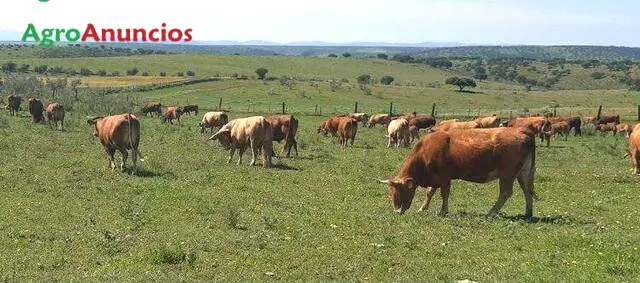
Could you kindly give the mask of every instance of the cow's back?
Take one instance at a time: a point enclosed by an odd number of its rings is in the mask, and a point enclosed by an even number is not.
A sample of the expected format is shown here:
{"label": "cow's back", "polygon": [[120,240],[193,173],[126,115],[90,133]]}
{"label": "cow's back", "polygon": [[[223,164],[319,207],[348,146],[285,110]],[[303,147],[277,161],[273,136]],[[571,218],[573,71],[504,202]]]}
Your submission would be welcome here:
{"label": "cow's back", "polygon": [[117,115],[109,116],[103,119],[100,124],[99,137],[102,143],[118,148],[123,148],[130,149],[138,147],[140,139],[140,125],[136,116],[129,114],[121,114]]}

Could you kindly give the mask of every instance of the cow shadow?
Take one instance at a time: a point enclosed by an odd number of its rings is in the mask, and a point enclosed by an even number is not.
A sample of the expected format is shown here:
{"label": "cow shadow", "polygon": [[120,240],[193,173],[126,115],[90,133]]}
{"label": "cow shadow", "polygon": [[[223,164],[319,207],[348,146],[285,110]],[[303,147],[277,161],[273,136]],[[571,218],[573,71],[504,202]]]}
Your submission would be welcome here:
{"label": "cow shadow", "polygon": [[279,164],[275,164],[271,167],[280,170],[284,170],[299,171],[303,171],[302,169],[290,166],[286,164],[282,163],[277,163]]}
{"label": "cow shadow", "polygon": [[535,216],[528,218],[522,214],[512,215],[505,215],[501,213],[498,216],[492,217],[485,214],[477,213],[471,213],[464,211],[459,211],[454,214],[448,216],[455,219],[468,218],[474,218],[481,219],[506,220],[512,222],[520,222],[525,223],[536,224],[567,225],[571,225],[578,224],[582,225],[591,224],[591,222],[586,221],[577,219],[570,216],[562,215],[554,215],[539,217],[540,216]]}
{"label": "cow shadow", "polygon": [[174,173],[168,172],[156,172],[148,170],[144,168],[137,168],[136,172],[133,175],[133,169],[131,168],[126,168],[124,173],[132,175],[136,177],[144,178],[165,177],[175,177]]}

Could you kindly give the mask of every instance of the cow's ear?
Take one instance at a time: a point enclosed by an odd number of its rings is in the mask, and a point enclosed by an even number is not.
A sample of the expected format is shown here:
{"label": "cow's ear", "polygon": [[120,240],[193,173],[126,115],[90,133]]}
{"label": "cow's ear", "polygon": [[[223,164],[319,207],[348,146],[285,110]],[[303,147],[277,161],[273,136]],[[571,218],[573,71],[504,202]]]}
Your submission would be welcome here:
{"label": "cow's ear", "polygon": [[388,180],[377,180],[378,183],[388,184],[392,182],[391,181],[387,179]]}
{"label": "cow's ear", "polygon": [[401,179],[401,183],[410,188],[416,188],[415,183],[413,178],[409,177],[410,178],[406,178],[402,180]]}

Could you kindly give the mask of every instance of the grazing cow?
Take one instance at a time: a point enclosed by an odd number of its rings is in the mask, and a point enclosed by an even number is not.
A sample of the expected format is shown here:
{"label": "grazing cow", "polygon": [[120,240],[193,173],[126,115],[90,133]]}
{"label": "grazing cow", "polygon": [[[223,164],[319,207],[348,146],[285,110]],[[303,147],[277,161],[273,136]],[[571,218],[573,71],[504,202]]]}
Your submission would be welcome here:
{"label": "grazing cow", "polygon": [[340,117],[349,117],[354,119],[358,121],[359,122],[361,122],[363,127],[366,126],[369,119],[369,115],[365,113],[351,113],[349,114],[345,114],[337,116]]}
{"label": "grazing cow", "polygon": [[7,106],[9,110],[11,116],[13,116],[17,115],[18,111],[20,111],[20,105],[22,101],[22,97],[12,95],[8,97],[8,104]]}
{"label": "grazing cow", "polygon": [[436,124],[436,120],[430,115],[416,115],[418,116],[414,116],[410,119],[408,119],[409,121],[409,126],[415,126],[419,129],[418,130],[422,129],[426,129],[432,127]]}
{"label": "grazing cow", "polygon": [[596,126],[596,130],[600,132],[603,136],[607,135],[607,132],[612,132],[615,137],[616,129],[616,124],[614,123],[608,123],[606,124],[599,124]]}
{"label": "grazing cow", "polygon": [[550,145],[550,138],[552,134],[551,129],[551,124],[548,119],[544,117],[537,116],[535,117],[515,118],[507,121],[503,126],[510,127],[531,127],[540,138],[543,143],[546,138],[548,148]]}
{"label": "grazing cow", "polygon": [[444,120],[438,123],[438,125],[441,125],[453,122],[457,122],[459,120],[455,119],[450,119],[448,120]]}
{"label": "grazing cow", "polygon": [[596,117],[592,116],[584,116],[586,117],[582,117],[584,118],[582,119],[585,125],[588,124],[595,124],[596,120]]}
{"label": "grazing cow", "polygon": [[180,124],[180,116],[182,115],[182,111],[181,108],[171,107],[167,107],[163,115],[162,122],[163,123],[168,123],[166,122],[173,124],[173,119],[177,119]]}
{"label": "grazing cow", "polygon": [[567,122],[569,127],[569,131],[574,128],[574,136],[576,136],[580,135],[581,137],[581,128],[582,122],[580,118],[581,117],[576,116],[574,117],[566,117],[568,118],[562,117],[552,117],[548,118],[549,122],[553,124],[561,121],[565,121]]}
{"label": "grazing cow", "polygon": [[42,102],[38,99],[34,98],[30,98],[28,101],[28,109],[32,117],[33,124],[34,123],[39,123],[44,121],[43,110],[44,112],[44,107]]}
{"label": "grazing cow", "polygon": [[336,116],[338,117],[333,117],[326,121],[322,123],[318,129],[318,133],[322,133],[326,136],[330,132],[334,137],[338,136],[342,147],[346,146],[349,139],[351,139],[351,144],[352,146],[357,132],[357,120],[347,117]]}
{"label": "grazing cow", "polygon": [[221,127],[228,122],[228,117],[227,113],[223,112],[208,112],[203,115],[202,121],[199,125],[201,128],[201,133],[205,133],[204,132],[206,128],[210,128],[211,133],[213,133],[214,126],[215,127]]}
{"label": "grazing cow", "polygon": [[287,150],[286,157],[290,156],[292,147],[295,151],[295,155],[298,156],[297,142],[295,138],[297,132],[298,124],[298,120],[292,115],[273,115],[265,117],[268,121],[272,128],[272,135],[273,141],[277,141],[279,143],[283,140],[285,141],[282,154]]}
{"label": "grazing cow", "polygon": [[533,127],[504,128],[438,131],[424,137],[413,149],[404,162],[398,174],[392,179],[378,182],[387,183],[394,212],[404,213],[411,205],[417,187],[424,187],[427,192],[425,200],[419,211],[427,210],[432,197],[439,187],[441,191],[442,203],[440,213],[441,217],[448,213],[448,201],[452,180],[458,179],[478,183],[485,183],[498,179],[500,191],[498,199],[488,214],[492,216],[497,215],[504,204],[512,194],[513,182],[517,179],[525,197],[525,217],[530,218],[533,214],[533,210],[535,163],[535,132]]}
{"label": "grazing cow", "polygon": [[389,124],[388,129],[388,143],[387,147],[389,148],[393,145],[396,147],[404,146],[405,147],[409,146],[410,141],[409,124],[408,120],[404,118],[393,119]]}
{"label": "grazing cow", "polygon": [[389,123],[392,119],[392,118],[390,115],[386,114],[374,114],[369,118],[368,125],[369,128],[373,128],[374,126],[378,124],[385,125]]}
{"label": "grazing cow", "polygon": [[441,131],[447,131],[455,129],[468,129],[479,128],[479,124],[475,121],[468,121],[466,122],[451,122],[431,128],[430,132]]}
{"label": "grazing cow", "polygon": [[551,133],[553,136],[557,136],[558,134],[562,135],[564,140],[567,140],[570,130],[570,126],[568,121],[558,121],[556,122],[551,124]]}
{"label": "grazing cow", "polygon": [[198,109],[199,111],[198,105],[187,105],[182,108],[182,114],[187,114],[191,115],[191,112],[195,112],[195,115],[198,115]]}
{"label": "grazing cow", "polygon": [[410,142],[412,142],[417,139],[419,139],[419,130],[417,126],[413,125],[411,125],[410,127],[409,125]]}
{"label": "grazing cow", "polygon": [[500,119],[494,114],[492,116],[475,118],[477,119],[473,120],[478,124],[478,128],[491,128],[498,127]]}
{"label": "grazing cow", "polygon": [[618,115],[613,115],[609,116],[601,116],[600,119],[598,119],[596,123],[599,124],[605,124],[610,123],[619,124],[620,122],[620,116]]}
{"label": "grazing cow", "polygon": [[624,133],[625,138],[629,138],[629,137],[631,133],[632,127],[625,123],[620,123],[622,124],[618,124],[615,126],[616,128],[614,132],[614,135],[618,133]]}
{"label": "grazing cow", "polygon": [[143,161],[141,152],[139,151],[140,131],[140,124],[136,116],[129,114],[121,114],[105,117],[90,117],[86,123],[93,125],[94,130],[93,135],[99,138],[101,143],[107,154],[109,159],[109,165],[112,169],[116,168],[114,157],[116,150],[120,152],[123,158],[119,168],[124,172],[128,154],[127,150],[131,150],[133,165],[132,173],[135,174],[136,170],[138,156],[140,156],[140,161]]}
{"label": "grazing cow", "polygon": [[60,130],[64,132],[64,123],[65,111],[63,105],[62,105],[58,103],[51,103],[47,106],[46,111],[47,119],[50,127],[52,127],[51,123],[53,122],[57,129],[58,127],[58,122],[60,122]]}
{"label": "grazing cow", "polygon": [[162,114],[162,107],[161,103],[153,102],[145,102],[142,108],[141,113],[146,116],[148,115],[146,114],[151,114],[152,117],[155,112],[158,115],[156,116],[161,116]]}
{"label": "grazing cow", "polygon": [[271,158],[273,153],[272,140],[272,130],[271,126],[265,117],[261,116],[254,116],[252,117],[235,119],[222,126],[220,130],[209,138],[211,140],[218,140],[225,150],[230,150],[230,154],[227,163],[231,162],[237,148],[239,155],[237,164],[240,165],[242,162],[242,157],[248,146],[252,152],[252,159],[250,163],[251,166],[255,165],[257,155],[261,150],[263,167],[267,168],[271,166]]}
{"label": "grazing cow", "polygon": [[630,155],[633,166],[633,170],[634,174],[639,174],[640,168],[640,124],[636,124],[632,130],[629,139],[629,150],[628,154]]}

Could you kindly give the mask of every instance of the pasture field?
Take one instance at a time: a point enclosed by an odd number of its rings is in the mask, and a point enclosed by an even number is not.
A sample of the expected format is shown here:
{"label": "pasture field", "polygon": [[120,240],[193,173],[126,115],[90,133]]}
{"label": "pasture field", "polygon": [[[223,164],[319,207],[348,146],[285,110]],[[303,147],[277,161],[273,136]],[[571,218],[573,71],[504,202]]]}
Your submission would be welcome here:
{"label": "pasture field", "polygon": [[197,130],[198,117],[183,117],[181,125],[161,125],[159,118],[142,118],[141,150],[146,158],[137,177],[112,171],[97,139],[93,137],[83,115],[69,113],[66,132],[51,131],[46,125],[32,125],[24,111],[19,118],[0,115],[2,162],[0,169],[2,204],[0,271],[3,281],[99,280],[136,281],[284,280],[443,281],[470,279],[481,281],[640,281],[640,225],[637,177],[631,175],[629,161],[621,158],[628,143],[624,138],[589,136],[553,141],[550,148],[538,146],[536,190],[541,200],[534,203],[534,221],[527,222],[519,218],[525,208],[521,192],[517,186],[501,217],[490,219],[483,217],[497,197],[497,182],[481,185],[462,182],[454,182],[448,218],[435,216],[441,202],[438,196],[426,214],[416,212],[425,193],[419,191],[411,209],[404,215],[393,214],[384,186],[375,183],[374,178],[386,178],[396,173],[410,149],[387,149],[383,128],[360,129],[354,148],[340,149],[336,139],[323,137],[315,132],[317,124],[326,117],[300,116],[299,158],[278,159],[277,168],[248,167],[248,155],[241,166],[226,163],[227,154]]}
{"label": "pasture field", "polygon": [[[535,187],[540,200],[534,202],[534,220],[523,220],[524,201],[518,185],[497,219],[483,216],[497,199],[498,183],[478,184],[454,181],[447,218],[436,216],[441,200],[437,194],[428,213],[417,213],[425,192],[419,190],[409,211],[403,215],[393,214],[386,187],[374,181],[394,176],[411,149],[386,149],[386,128],[359,128],[354,148],[340,149],[337,139],[316,134],[318,124],[332,114],[352,111],[355,100],[364,112],[385,112],[393,101],[395,112],[429,113],[434,102],[439,119],[497,112],[502,116],[549,109],[555,105],[560,115],[595,114],[598,105],[604,105],[604,113],[620,113],[624,121],[635,120],[639,93],[625,90],[566,90],[525,92],[518,86],[489,81],[480,83],[475,93],[455,93],[448,87],[428,86],[450,74],[427,67],[376,60],[190,55],[172,55],[118,58],[24,59],[29,64],[42,64],[125,70],[136,65],[142,71],[171,73],[193,69],[199,77],[238,72],[248,75],[262,65],[278,76],[300,74],[292,88],[281,85],[278,81],[224,80],[150,91],[115,94],[118,98],[137,101],[159,101],[166,105],[198,104],[204,110],[216,108],[221,97],[232,118],[279,112],[283,101],[300,122],[298,133],[299,157],[275,159],[276,168],[249,167],[250,156],[244,155],[243,165],[226,164],[228,154],[198,130],[201,116],[183,116],[181,124],[163,125],[157,117],[140,117],[142,129],[141,150],[145,157],[136,176],[107,169],[107,157],[84,116],[108,114],[85,112],[96,107],[75,106],[67,115],[65,132],[54,131],[44,124],[32,124],[25,110],[17,118],[0,111],[0,196],[1,200],[0,277],[3,281],[295,281],[450,281],[466,279],[485,281],[640,281],[640,204],[637,175],[633,177],[629,160],[622,158],[629,143],[622,137],[591,135],[552,140],[551,147],[537,146]],[[392,86],[374,85],[367,96],[355,83],[355,77],[365,72],[380,76],[391,72],[400,82],[413,81],[415,85],[402,83]],[[345,77],[352,81],[333,92],[326,80]],[[119,81],[116,77],[110,86],[139,82]],[[317,104],[323,115],[313,115]],[[304,81],[317,76],[318,82]]]}

